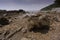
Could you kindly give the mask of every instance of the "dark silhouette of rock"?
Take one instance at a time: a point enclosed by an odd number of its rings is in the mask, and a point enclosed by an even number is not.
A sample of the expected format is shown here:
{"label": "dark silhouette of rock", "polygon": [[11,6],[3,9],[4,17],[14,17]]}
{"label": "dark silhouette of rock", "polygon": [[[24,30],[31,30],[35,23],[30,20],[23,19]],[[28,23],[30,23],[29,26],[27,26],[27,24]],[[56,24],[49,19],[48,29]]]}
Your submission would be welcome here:
{"label": "dark silhouette of rock", "polygon": [[55,0],[55,4],[60,4],[60,0]]}
{"label": "dark silhouette of rock", "polygon": [[52,10],[54,8],[59,8],[60,6],[60,0],[55,0],[53,4],[49,5],[48,6],[41,9],[41,11],[45,11]]}
{"label": "dark silhouette of rock", "polygon": [[[6,16],[12,16],[17,15],[17,16],[21,14],[25,14],[26,13],[25,10],[21,9],[17,10],[10,10],[8,11],[4,10],[0,10],[0,15],[1,17]],[[5,16],[5,14],[6,14],[6,15]]]}
{"label": "dark silhouette of rock", "polygon": [[21,12],[25,13],[26,12],[22,9],[20,9],[19,12]]}
{"label": "dark silhouette of rock", "polygon": [[0,21],[0,25],[4,26],[2,25],[8,25],[9,24],[9,20],[5,18],[1,18]]}

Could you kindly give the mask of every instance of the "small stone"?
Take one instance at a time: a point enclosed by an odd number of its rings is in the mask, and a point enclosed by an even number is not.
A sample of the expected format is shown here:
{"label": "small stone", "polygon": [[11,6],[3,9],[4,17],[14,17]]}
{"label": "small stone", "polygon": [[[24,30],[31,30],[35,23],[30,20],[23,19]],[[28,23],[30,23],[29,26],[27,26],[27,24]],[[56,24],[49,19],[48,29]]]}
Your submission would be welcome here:
{"label": "small stone", "polygon": [[24,33],[28,32],[27,31],[27,28],[23,28],[21,31]]}

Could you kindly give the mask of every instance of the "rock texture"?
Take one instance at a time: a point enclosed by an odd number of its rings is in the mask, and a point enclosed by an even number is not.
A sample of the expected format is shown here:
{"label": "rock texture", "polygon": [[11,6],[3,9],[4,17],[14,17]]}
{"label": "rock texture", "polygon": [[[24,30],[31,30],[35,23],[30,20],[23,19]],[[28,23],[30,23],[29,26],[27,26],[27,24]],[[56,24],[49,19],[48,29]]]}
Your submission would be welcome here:
{"label": "rock texture", "polygon": [[[28,15],[24,14],[23,15],[17,15],[17,16],[14,15],[14,16],[11,16],[9,17],[9,16],[4,17],[4,18],[6,18],[6,20],[3,20],[4,23],[5,21],[8,20],[9,24],[6,25],[2,25],[2,27],[0,27],[0,40],[60,40],[60,13],[54,13],[54,12],[51,12],[51,13],[37,13],[38,14],[30,15],[29,13]],[[1,25],[1,23],[0,24]],[[2,17],[3,18],[3,17]],[[1,19],[1,18],[0,18]]]}

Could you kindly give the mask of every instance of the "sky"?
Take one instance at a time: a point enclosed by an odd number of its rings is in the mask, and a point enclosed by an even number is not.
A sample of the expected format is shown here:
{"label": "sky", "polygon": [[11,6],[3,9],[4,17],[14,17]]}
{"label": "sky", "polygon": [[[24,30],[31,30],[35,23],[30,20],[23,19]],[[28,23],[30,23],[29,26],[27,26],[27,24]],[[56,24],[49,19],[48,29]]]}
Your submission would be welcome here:
{"label": "sky", "polygon": [[40,10],[40,9],[45,7],[53,3],[54,0],[0,0],[0,9],[5,10],[17,10],[22,9],[28,11],[33,10],[31,11],[36,10]]}

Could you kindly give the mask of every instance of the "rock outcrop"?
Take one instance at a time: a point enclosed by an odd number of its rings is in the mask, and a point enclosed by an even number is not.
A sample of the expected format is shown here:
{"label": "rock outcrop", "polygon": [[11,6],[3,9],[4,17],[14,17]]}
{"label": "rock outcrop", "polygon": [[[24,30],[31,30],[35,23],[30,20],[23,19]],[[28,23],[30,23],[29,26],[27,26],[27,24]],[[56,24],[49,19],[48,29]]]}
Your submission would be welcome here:
{"label": "rock outcrop", "polygon": [[[13,16],[9,17],[9,16],[4,17],[4,18],[2,17],[2,18],[0,18],[0,21],[1,21],[0,24],[2,25],[1,22],[6,23],[6,22],[10,24],[5,25],[4,26],[0,27],[0,40],[59,40],[60,39],[60,21],[59,22],[60,14],[59,13],[53,13],[52,12],[47,14],[47,13],[38,13],[33,15],[26,15],[25,13],[24,15],[18,15],[18,16],[15,16],[13,17]],[[3,19],[2,19],[3,18]]]}

